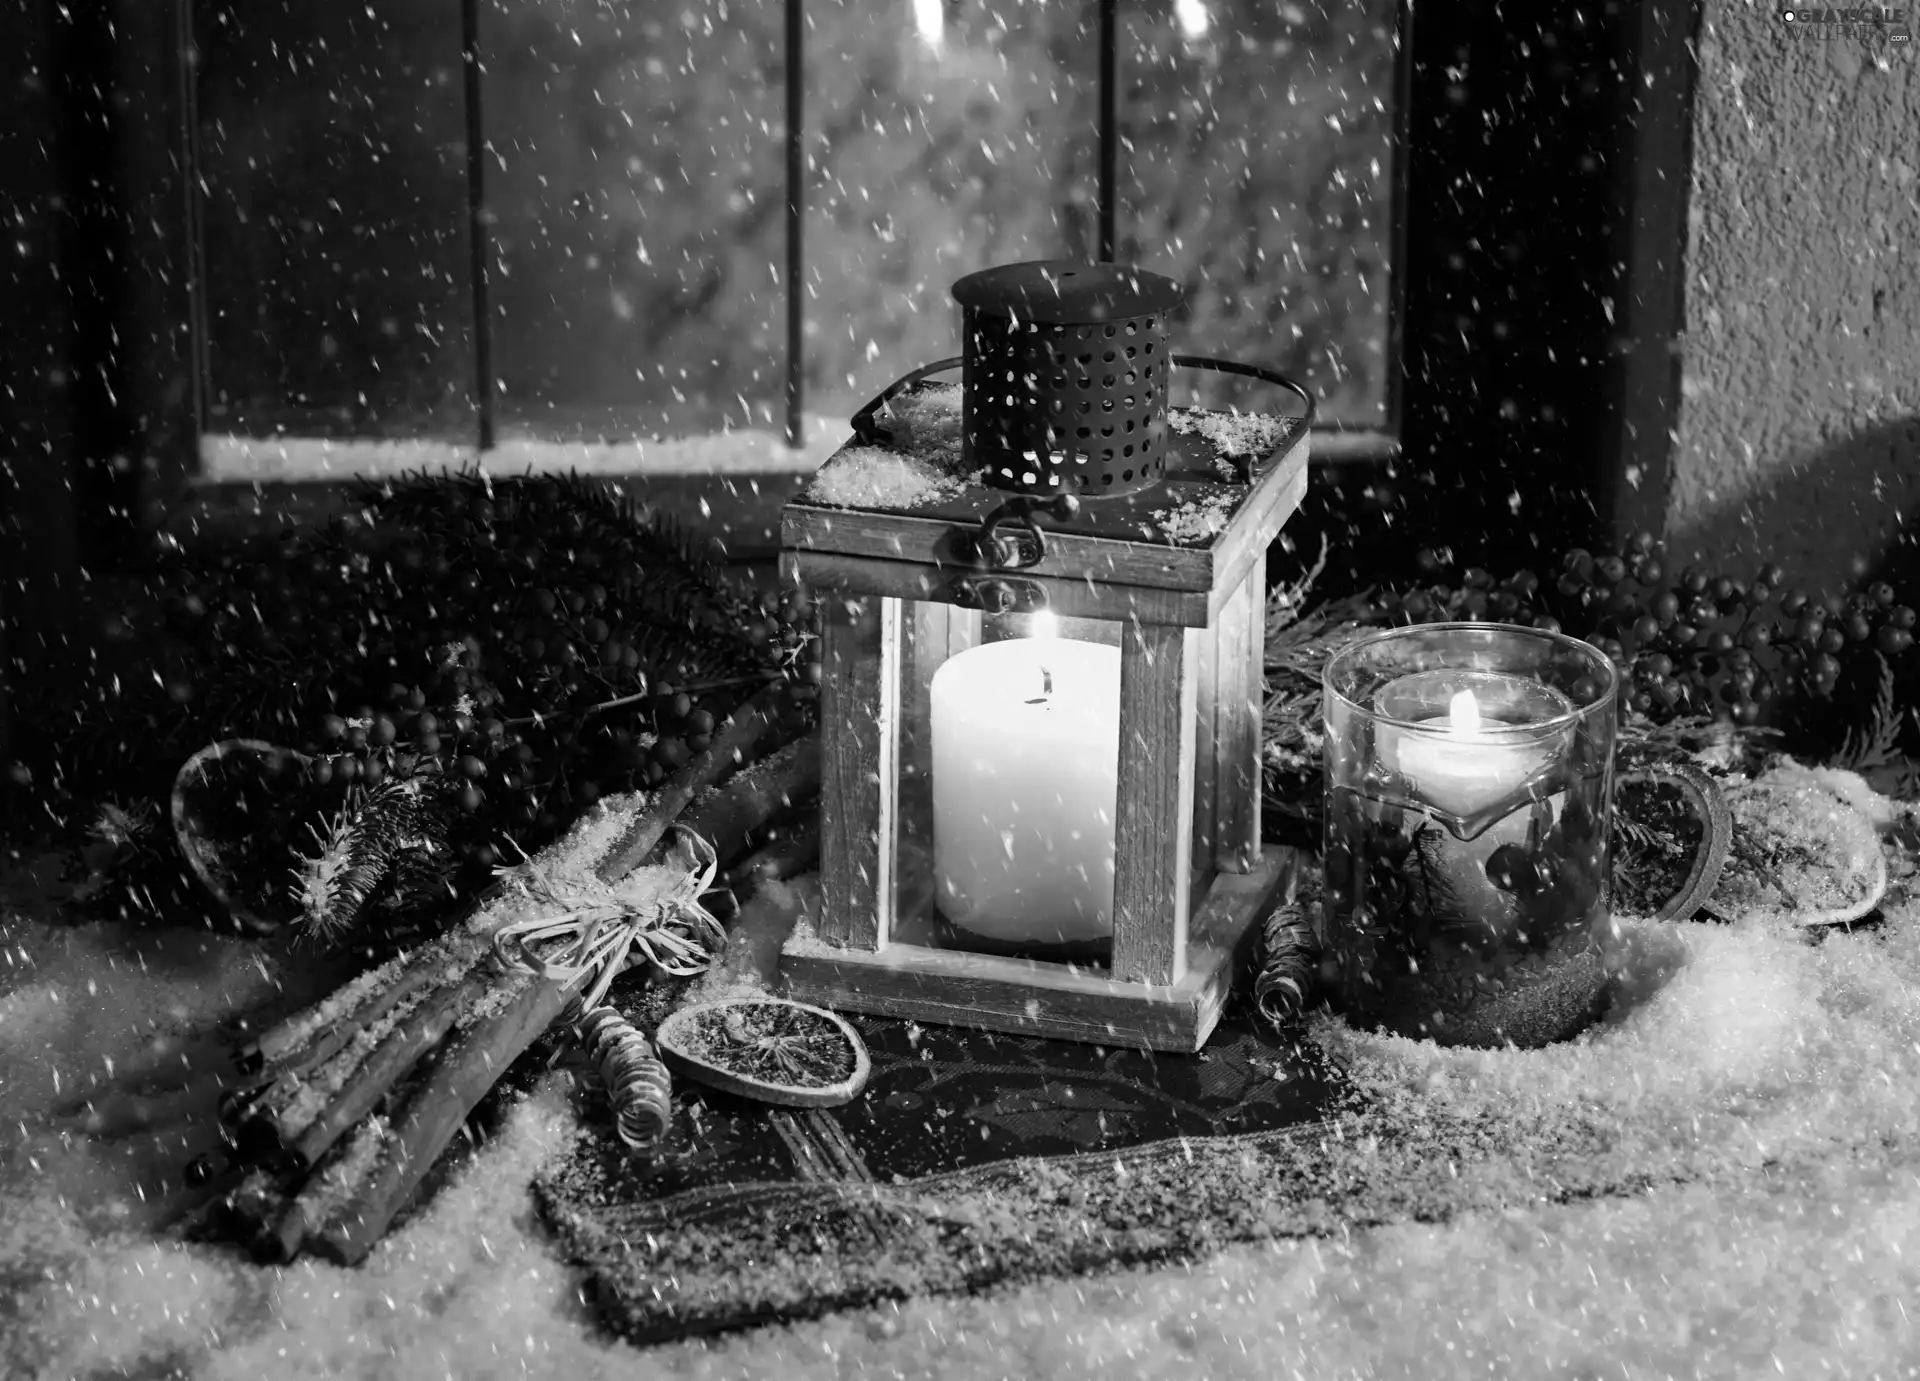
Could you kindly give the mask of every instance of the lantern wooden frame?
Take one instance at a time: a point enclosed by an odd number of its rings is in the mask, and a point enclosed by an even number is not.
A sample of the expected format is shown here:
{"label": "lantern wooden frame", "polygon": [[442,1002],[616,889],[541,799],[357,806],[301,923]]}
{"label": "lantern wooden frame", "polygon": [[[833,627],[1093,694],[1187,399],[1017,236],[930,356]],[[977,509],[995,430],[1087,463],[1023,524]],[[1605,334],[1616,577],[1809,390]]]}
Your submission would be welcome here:
{"label": "lantern wooden frame", "polygon": [[[1193,431],[1175,438],[1186,467],[1139,497],[1091,502],[1076,520],[1047,524],[1039,560],[1012,573],[1057,616],[1107,621],[1121,658],[1114,938],[1108,968],[944,949],[930,938],[931,860],[902,860],[896,823],[902,723],[928,723],[930,676],[941,660],[979,641],[981,618],[967,587],[980,576],[976,528],[1009,494],[970,483],[960,495],[907,511],[831,506],[803,492],[782,514],[783,576],[810,588],[822,608],[820,900],[785,945],[779,970],[790,995],[832,1008],[1136,1048],[1198,1051],[1216,1025],[1251,932],[1283,884],[1283,851],[1261,846],[1260,773],[1266,550],[1303,497],[1307,479],[1307,419],[1276,418],[1278,440],[1263,456],[1239,458],[1236,485],[1214,444]],[[1155,518],[1203,496],[1225,523],[1210,535],[1179,542],[1155,533]],[[913,905],[897,904],[902,866],[929,874]]]}

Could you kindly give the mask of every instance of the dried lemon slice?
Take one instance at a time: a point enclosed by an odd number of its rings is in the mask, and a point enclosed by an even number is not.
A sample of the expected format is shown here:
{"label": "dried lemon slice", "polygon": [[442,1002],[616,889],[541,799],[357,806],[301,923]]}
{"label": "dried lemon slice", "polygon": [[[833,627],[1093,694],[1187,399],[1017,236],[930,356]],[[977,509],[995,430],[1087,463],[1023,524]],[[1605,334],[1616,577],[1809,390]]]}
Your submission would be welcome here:
{"label": "dried lemon slice", "polygon": [[833,1107],[849,1102],[864,1089],[871,1070],[869,1054],[854,1027],[832,1011],[785,999],[752,997],[729,999],[686,1006],[667,1017],[656,1030],[655,1043],[663,1060],[675,1072],[710,1087],[765,1102],[798,1107]]}

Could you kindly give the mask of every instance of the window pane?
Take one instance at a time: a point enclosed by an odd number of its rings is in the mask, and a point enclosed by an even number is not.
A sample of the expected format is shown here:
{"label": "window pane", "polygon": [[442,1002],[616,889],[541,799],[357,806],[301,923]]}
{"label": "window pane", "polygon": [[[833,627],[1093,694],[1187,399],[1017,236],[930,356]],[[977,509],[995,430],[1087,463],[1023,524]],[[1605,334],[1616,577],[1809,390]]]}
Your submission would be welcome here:
{"label": "window pane", "polygon": [[1095,5],[1018,0],[881,0],[812,0],[806,62],[810,182],[807,224],[807,375],[816,411],[847,415],[892,380],[919,365],[959,353],[953,280],[979,268],[1028,259],[1093,253],[1097,226],[1094,183],[1097,146]]}
{"label": "window pane", "polygon": [[459,10],[454,0],[385,0],[377,7],[258,0],[245,4],[201,2],[195,8],[210,354],[210,424],[215,433],[470,437],[473,427]]}
{"label": "window pane", "polygon": [[[1273,365],[1312,388],[1324,419],[1374,427],[1386,424],[1395,8],[1393,0],[1338,3],[1309,0],[1130,0],[1122,5],[1122,67],[1125,91],[1120,255],[1182,281],[1190,297],[1183,346],[1190,352]],[[1203,376],[1208,403],[1272,408],[1264,385],[1223,386],[1219,376]]]}
{"label": "window pane", "polygon": [[488,189],[496,267],[491,284],[500,435],[504,438],[611,440],[775,424],[784,387],[784,154],[783,7],[779,0],[700,0],[696,3],[577,4],[559,0],[482,0]]}

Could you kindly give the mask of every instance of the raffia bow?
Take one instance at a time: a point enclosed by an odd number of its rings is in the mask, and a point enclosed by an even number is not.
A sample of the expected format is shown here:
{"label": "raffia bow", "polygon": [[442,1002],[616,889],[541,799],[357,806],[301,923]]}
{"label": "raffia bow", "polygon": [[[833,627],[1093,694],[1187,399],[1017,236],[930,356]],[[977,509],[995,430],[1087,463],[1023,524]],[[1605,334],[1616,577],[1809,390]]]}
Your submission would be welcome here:
{"label": "raffia bow", "polygon": [[578,999],[581,1011],[592,1012],[632,957],[642,957],[673,976],[690,976],[704,971],[726,936],[723,927],[697,900],[712,886],[719,868],[715,848],[696,832],[677,825],[670,828],[687,844],[692,859],[686,872],[664,888],[656,881],[662,869],[645,868],[615,884],[592,878],[556,878],[542,871],[529,857],[511,872],[548,914],[503,926],[492,938],[496,954],[507,968],[528,971],[546,980],[570,984],[591,977],[587,991]]}

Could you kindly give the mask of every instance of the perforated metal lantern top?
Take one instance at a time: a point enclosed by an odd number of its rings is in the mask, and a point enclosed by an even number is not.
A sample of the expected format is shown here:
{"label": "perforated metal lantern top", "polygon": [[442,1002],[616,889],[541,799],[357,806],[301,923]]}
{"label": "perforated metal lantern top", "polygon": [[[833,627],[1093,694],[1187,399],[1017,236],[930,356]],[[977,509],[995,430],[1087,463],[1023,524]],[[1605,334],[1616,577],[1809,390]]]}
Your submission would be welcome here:
{"label": "perforated metal lantern top", "polygon": [[965,462],[994,487],[1026,493],[1072,492],[1095,498],[1137,490],[1161,477],[1167,461],[1167,407],[1171,317],[1185,297],[1171,279],[1118,264],[1034,261],[978,271],[955,282],[952,294],[963,310],[963,378],[962,433]]}

